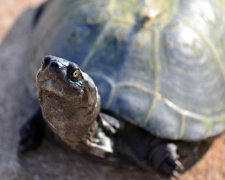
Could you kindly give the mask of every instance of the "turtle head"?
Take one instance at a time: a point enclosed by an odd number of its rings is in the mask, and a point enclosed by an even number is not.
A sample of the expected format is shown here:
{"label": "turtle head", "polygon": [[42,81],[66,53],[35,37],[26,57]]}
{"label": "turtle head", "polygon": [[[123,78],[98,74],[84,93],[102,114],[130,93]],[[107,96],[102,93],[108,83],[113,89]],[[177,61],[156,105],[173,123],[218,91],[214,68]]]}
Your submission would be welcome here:
{"label": "turtle head", "polygon": [[96,103],[96,99],[98,94],[97,89],[95,85],[93,80],[85,73],[81,70],[77,64],[61,58],[53,56],[44,57],[39,70],[36,77],[36,85],[38,93],[38,97],[41,99],[45,98],[41,96],[48,94],[48,95],[53,97],[54,96],[65,101],[67,101],[73,104],[73,106],[83,106],[81,107],[92,105]]}
{"label": "turtle head", "polygon": [[82,96],[84,93],[84,86],[87,86],[93,84],[93,82],[85,73],[81,71],[78,65],[72,62],[68,61],[64,59],[53,56],[45,56],[41,64],[41,66],[37,74],[36,79],[36,85],[38,90],[43,90],[53,94],[56,96],[66,98],[66,97],[70,98],[74,98]]}
{"label": "turtle head", "polygon": [[[98,115],[100,110],[100,100],[97,89],[95,85],[93,80],[85,73],[80,69],[78,65],[72,62],[68,61],[64,59],[53,56],[46,56],[43,60],[40,68],[38,71],[36,78],[37,95],[39,100],[44,118],[48,123],[55,133],[57,133],[64,141],[73,146],[80,138],[86,139],[84,137],[88,134],[89,128],[93,123]],[[78,131],[82,130],[82,132]]]}

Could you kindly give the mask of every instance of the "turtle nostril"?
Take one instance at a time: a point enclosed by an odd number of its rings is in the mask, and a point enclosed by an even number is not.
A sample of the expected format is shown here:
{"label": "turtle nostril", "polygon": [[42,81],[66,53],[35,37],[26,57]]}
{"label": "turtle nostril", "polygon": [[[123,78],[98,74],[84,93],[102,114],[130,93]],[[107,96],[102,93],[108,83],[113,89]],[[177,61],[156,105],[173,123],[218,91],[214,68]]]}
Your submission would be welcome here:
{"label": "turtle nostril", "polygon": [[43,62],[44,67],[47,67],[50,62],[51,58],[50,56],[45,56]]}
{"label": "turtle nostril", "polygon": [[60,67],[59,66],[57,62],[52,62],[50,66],[50,67],[52,70],[56,70]]}

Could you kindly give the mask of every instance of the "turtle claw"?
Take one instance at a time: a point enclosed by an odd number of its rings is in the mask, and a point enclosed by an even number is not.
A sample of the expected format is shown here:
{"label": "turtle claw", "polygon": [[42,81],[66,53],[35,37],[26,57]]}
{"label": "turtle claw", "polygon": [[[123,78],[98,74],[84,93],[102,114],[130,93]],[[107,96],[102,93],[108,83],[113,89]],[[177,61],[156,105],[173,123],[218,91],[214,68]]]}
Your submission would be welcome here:
{"label": "turtle claw", "polygon": [[184,166],[183,165],[179,160],[175,160],[175,163],[178,171],[180,171],[184,170]]}
{"label": "turtle claw", "polygon": [[179,179],[181,175],[179,175],[181,174],[176,171],[173,171],[171,180],[175,180]]}
{"label": "turtle claw", "polygon": [[184,168],[181,162],[178,160],[179,156],[177,153],[177,147],[175,144],[171,143],[163,143],[158,146],[151,152],[150,161],[152,161],[153,165],[153,167],[157,170],[163,175],[171,177],[179,177],[179,175],[178,171],[180,171],[184,169]]}
{"label": "turtle claw", "polygon": [[175,180],[180,178],[181,174],[178,172],[181,171],[185,168],[184,167],[180,161],[179,160],[175,160],[175,164],[176,168],[172,173],[172,180]]}
{"label": "turtle claw", "polygon": [[164,160],[164,161],[160,166],[158,170],[161,174],[166,176],[178,178],[179,177],[179,173],[178,171],[179,167],[175,162],[171,163],[170,159],[168,162],[168,160]]}

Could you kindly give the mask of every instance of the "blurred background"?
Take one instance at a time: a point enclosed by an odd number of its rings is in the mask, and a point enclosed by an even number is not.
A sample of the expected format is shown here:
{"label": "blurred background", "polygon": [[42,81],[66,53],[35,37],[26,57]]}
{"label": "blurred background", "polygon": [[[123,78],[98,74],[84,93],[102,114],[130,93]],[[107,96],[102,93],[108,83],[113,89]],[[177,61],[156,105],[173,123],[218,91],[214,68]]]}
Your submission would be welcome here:
{"label": "blurred background", "polygon": [[[150,173],[141,173],[134,171],[130,171],[113,168],[91,160],[85,157],[81,157],[75,153],[63,149],[59,147],[55,147],[46,141],[43,146],[36,151],[29,153],[24,157],[20,157],[16,154],[18,139],[18,130],[21,125],[31,114],[33,109],[37,107],[36,102],[30,98],[24,82],[24,71],[26,55],[30,40],[32,37],[31,22],[34,11],[44,0],[0,0],[0,179],[5,180],[42,179],[40,180],[61,179],[120,179],[162,179],[155,175],[150,175]],[[182,180],[225,180],[225,133],[215,140],[209,150],[200,161],[184,174],[181,177]]]}

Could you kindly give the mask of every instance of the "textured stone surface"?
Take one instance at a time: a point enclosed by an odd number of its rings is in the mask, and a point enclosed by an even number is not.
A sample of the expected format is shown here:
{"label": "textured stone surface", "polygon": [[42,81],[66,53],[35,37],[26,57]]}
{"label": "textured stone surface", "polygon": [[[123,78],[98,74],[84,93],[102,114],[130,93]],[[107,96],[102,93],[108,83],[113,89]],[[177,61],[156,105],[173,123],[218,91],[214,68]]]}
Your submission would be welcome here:
{"label": "textured stone surface", "polygon": [[[18,140],[18,130],[21,125],[31,114],[37,106],[36,102],[30,98],[24,82],[24,70],[26,54],[31,36],[30,22],[33,14],[32,8],[44,0],[0,0],[0,89],[0,180],[27,180],[31,179],[38,180],[68,180],[80,179],[84,180],[93,179],[107,180],[114,179],[161,179],[156,176],[152,177],[151,173],[125,170],[113,167],[91,160],[90,158],[81,156],[68,150],[57,147],[46,141],[39,149],[24,156],[19,157],[16,152]],[[225,134],[215,140],[211,148],[201,160],[180,178],[183,180],[225,180]]]}

